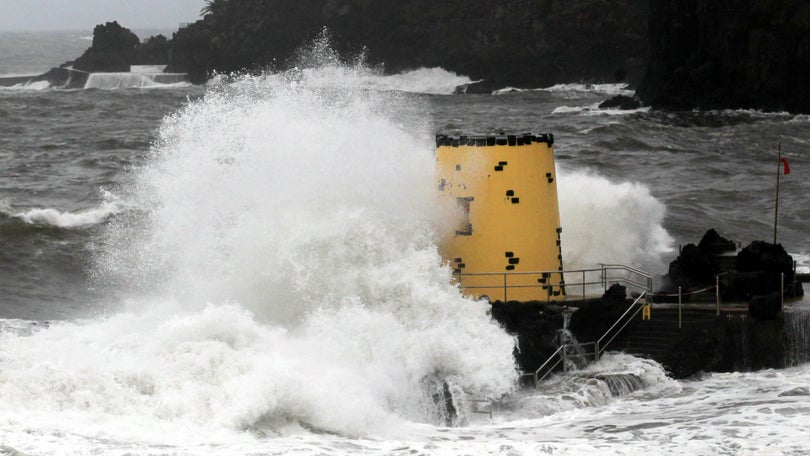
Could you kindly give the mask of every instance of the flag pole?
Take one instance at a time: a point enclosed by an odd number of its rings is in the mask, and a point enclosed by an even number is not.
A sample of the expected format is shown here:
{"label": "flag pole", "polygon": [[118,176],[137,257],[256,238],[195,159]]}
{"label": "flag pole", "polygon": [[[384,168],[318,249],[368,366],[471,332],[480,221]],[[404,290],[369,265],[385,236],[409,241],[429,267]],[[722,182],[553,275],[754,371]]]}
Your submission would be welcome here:
{"label": "flag pole", "polygon": [[774,225],[774,229],[773,244],[777,244],[777,231],[778,219],[779,201],[779,197],[780,177],[782,164],[781,149],[781,141],[779,141],[778,146],[777,174],[776,177],[776,191],[775,206]]}

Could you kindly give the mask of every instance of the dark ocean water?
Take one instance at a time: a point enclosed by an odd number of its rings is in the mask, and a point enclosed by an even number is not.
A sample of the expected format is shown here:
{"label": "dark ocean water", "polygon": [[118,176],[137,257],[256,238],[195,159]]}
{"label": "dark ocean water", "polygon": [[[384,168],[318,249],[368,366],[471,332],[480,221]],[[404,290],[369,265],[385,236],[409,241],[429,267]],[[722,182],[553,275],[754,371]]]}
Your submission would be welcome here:
{"label": "dark ocean water", "polygon": [[[601,111],[594,106],[612,94],[617,87],[589,88],[572,85],[551,90],[511,92],[495,95],[412,95],[426,102],[435,132],[469,133],[541,131],[555,134],[558,166],[567,171],[593,173],[615,183],[640,183],[667,208],[663,226],[679,245],[698,241],[705,231],[714,227],[724,236],[745,243],[755,239],[772,240],[777,146],[780,142],[793,172],[781,178],[779,240],[805,268],[810,242],[808,230],[810,181],[804,177],[810,168],[807,149],[810,144],[810,117],[746,111],[666,113]],[[86,213],[103,207],[105,192],[116,190],[129,169],[144,164],[163,118],[204,94],[206,88],[189,86],[168,89],[78,90],[73,91],[0,89],[0,152],[5,170],[0,179],[0,232],[3,248],[0,254],[2,306],[11,318],[58,318],[78,311],[100,298],[93,293],[91,256],[98,245],[98,233],[110,211],[96,218]],[[611,226],[636,211],[640,220],[648,220],[648,207],[625,207]],[[22,215],[51,210],[34,221]],[[610,241],[610,232],[596,237]],[[596,228],[605,221],[593,220]]]}
{"label": "dark ocean water", "polygon": [[[657,363],[614,352],[588,368],[588,376],[558,376],[537,390],[515,392],[514,340],[486,316],[485,305],[462,298],[437,258],[434,227],[442,224],[433,194],[434,133],[546,132],[555,134],[565,262],[569,268],[616,261],[662,274],[682,243],[697,242],[709,227],[737,241],[771,240],[779,142],[793,172],[782,177],[778,239],[806,271],[810,265],[810,156],[810,116],[747,111],[697,112],[602,111],[596,105],[625,87],[574,85],[482,95],[443,95],[468,79],[435,68],[387,77],[363,68],[340,66],[331,65],[204,87],[180,85],[110,90],[63,90],[36,85],[0,89],[0,454],[179,454],[565,454],[802,454],[806,444],[809,368],[800,355],[789,369],[710,375],[681,383],[670,379]],[[28,37],[29,57],[13,60],[7,35],[0,33],[0,73],[26,73],[54,58],[41,43],[65,41],[64,35]],[[810,349],[806,301],[784,312],[793,352],[805,355]],[[449,429],[435,399],[450,390],[462,420]],[[495,398],[498,409],[491,422],[472,414],[467,398]],[[598,379],[604,374],[624,380],[617,386]]]}

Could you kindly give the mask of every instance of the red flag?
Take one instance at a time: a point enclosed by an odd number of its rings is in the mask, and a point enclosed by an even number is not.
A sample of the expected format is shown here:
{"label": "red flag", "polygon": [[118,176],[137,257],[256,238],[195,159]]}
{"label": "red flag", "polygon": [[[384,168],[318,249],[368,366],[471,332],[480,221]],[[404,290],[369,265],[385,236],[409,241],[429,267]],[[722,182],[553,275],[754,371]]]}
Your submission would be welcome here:
{"label": "red flag", "polygon": [[786,175],[790,173],[790,168],[788,162],[786,158],[781,158],[781,159],[783,166],[784,174]]}

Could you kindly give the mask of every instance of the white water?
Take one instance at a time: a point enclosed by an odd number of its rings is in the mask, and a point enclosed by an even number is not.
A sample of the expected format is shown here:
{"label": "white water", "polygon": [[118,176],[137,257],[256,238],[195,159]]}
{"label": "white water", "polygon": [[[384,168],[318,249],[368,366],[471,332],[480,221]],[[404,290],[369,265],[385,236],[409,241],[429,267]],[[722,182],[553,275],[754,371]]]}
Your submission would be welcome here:
{"label": "white water", "polygon": [[[314,68],[305,67],[299,70],[298,81],[310,87],[318,87],[323,88],[352,86],[357,89],[440,95],[449,95],[454,93],[457,87],[474,82],[466,76],[461,75],[439,68],[422,68],[391,75],[383,74],[382,71],[361,66],[347,66],[338,61],[329,61],[324,65]],[[281,84],[286,76],[279,74],[271,74],[258,78],[274,84]],[[221,76],[216,76],[208,84],[214,86],[222,84],[225,78]]]}
{"label": "white water", "polygon": [[354,68],[347,71],[347,67],[334,67],[319,68],[315,71],[311,70],[305,70],[306,78],[312,83],[324,86],[349,84],[372,90],[391,91],[398,91],[414,93],[435,94],[452,94],[457,87],[472,82],[468,77],[458,75],[440,68],[422,68],[393,75],[384,75],[374,72],[368,72],[359,76]]}
{"label": "white water", "polygon": [[[172,88],[189,84],[184,82],[168,83],[157,82],[158,73],[148,73],[143,67],[140,72],[104,73],[90,73],[84,87],[86,89],[112,90],[138,88]],[[178,75],[178,80],[182,81],[182,75]]]}
{"label": "white water", "polygon": [[105,191],[102,204],[98,207],[75,211],[62,211],[52,208],[32,208],[20,210],[12,208],[9,200],[0,200],[0,212],[8,216],[17,218],[29,224],[49,225],[61,228],[79,228],[96,225],[104,222],[110,217],[122,211],[121,203],[112,195]]}
{"label": "white water", "polygon": [[620,109],[605,109],[599,108],[599,103],[595,103],[587,106],[560,106],[554,109],[552,113],[555,114],[580,114],[584,116],[607,116],[626,115],[641,112],[648,112],[651,107],[640,107],[640,108],[624,110]]}
{"label": "white water", "polygon": [[568,93],[584,92],[597,93],[608,95],[619,95],[634,96],[634,91],[628,89],[628,85],[624,83],[610,84],[595,84],[572,83],[568,84],[559,84],[549,87],[534,89],[521,89],[512,87],[508,87],[494,91],[492,95],[498,95],[512,92],[539,91],[554,92],[563,94]]}
{"label": "white water", "polygon": [[591,268],[600,263],[626,264],[654,273],[665,270],[665,262],[674,250],[674,240],[663,227],[666,210],[663,204],[652,196],[649,188],[640,184],[627,182],[615,183],[585,170],[571,171],[559,170],[558,189],[561,214],[563,257],[565,269]]}
{"label": "white water", "polygon": [[50,88],[50,83],[47,81],[38,81],[36,82],[20,83],[12,86],[6,87],[0,86],[0,91],[41,91],[46,90]]}

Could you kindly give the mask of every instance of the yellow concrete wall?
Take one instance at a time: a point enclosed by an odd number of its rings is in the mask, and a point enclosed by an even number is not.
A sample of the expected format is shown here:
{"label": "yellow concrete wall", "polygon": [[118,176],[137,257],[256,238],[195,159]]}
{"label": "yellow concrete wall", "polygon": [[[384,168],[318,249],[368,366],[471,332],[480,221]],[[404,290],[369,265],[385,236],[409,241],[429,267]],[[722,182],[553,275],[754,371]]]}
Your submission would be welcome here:
{"label": "yellow concrete wall", "polygon": [[439,248],[443,258],[449,262],[466,294],[477,297],[487,296],[492,300],[540,301],[565,299],[560,242],[560,223],[552,135],[532,135],[476,137],[457,137],[438,135],[437,140],[437,181],[440,195],[458,202],[463,207],[469,205],[468,220],[462,220],[453,232],[443,234]]}

